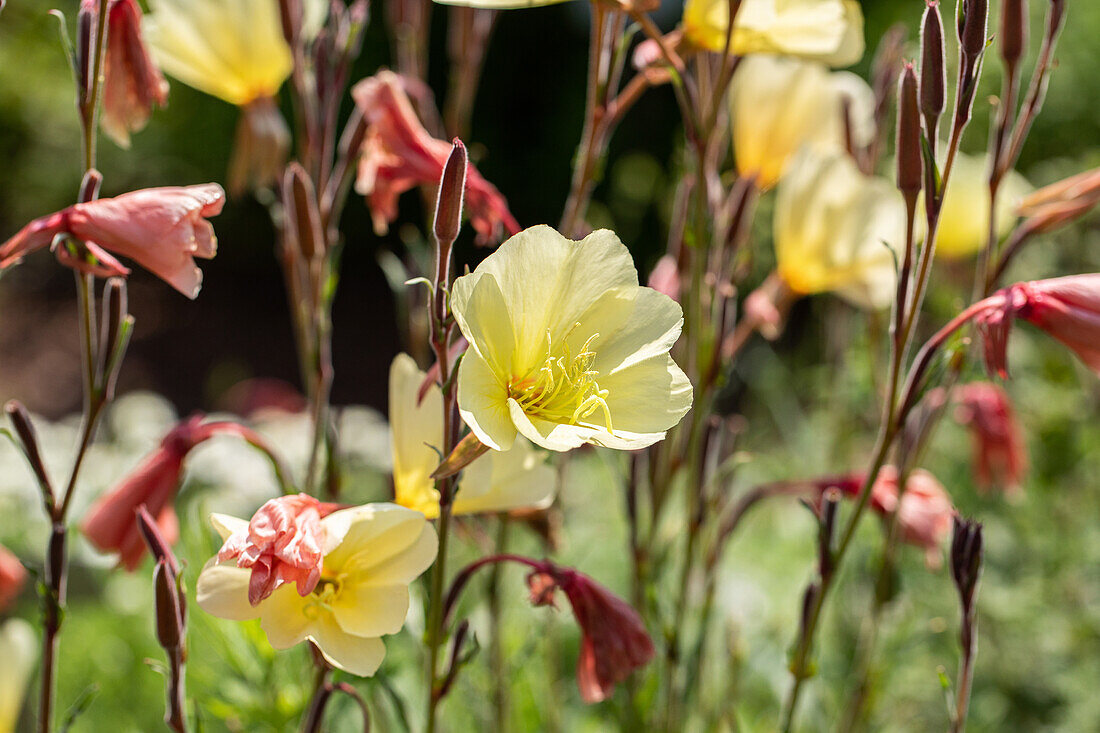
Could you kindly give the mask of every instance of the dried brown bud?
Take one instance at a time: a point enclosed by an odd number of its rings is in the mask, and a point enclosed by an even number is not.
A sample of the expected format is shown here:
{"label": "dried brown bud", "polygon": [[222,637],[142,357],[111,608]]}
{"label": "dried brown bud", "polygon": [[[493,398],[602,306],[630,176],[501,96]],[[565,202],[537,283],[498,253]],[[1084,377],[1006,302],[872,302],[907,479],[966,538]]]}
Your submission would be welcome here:
{"label": "dried brown bud", "polygon": [[86,171],[82,180],[80,189],[78,193],[78,202],[85,203],[95,200],[98,196],[103,178],[101,173],[97,170],[93,168]]}
{"label": "dried brown bud", "polygon": [[81,2],[77,17],[76,36],[76,72],[78,89],[77,96],[81,110],[89,104],[92,85],[92,74],[94,54],[96,53],[94,37],[96,23],[97,3]]}
{"label": "dried brown bud", "polygon": [[440,182],[434,220],[434,232],[439,243],[448,247],[457,237],[460,228],[468,160],[466,148],[460,139],[454,138],[452,151],[445,165]]}
{"label": "dried brown bud", "polygon": [[13,400],[7,403],[4,408],[10,419],[23,447],[27,460],[35,474],[44,494],[47,512],[52,514],[54,505],[54,499],[49,478],[41,454],[37,434],[26,408],[19,401]]}
{"label": "dried brown bud", "polygon": [[920,105],[922,113],[931,119],[936,119],[945,111],[946,65],[943,24],[937,0],[931,0],[926,8],[922,22],[921,47]]}
{"label": "dried brown bud", "polygon": [[180,648],[185,635],[184,614],[175,574],[164,560],[157,562],[154,571],[154,591],[157,639],[161,646],[167,650],[175,650]]}
{"label": "dried brown bud", "polygon": [[310,260],[322,256],[326,248],[318,206],[315,187],[309,175],[299,163],[293,161],[285,170],[282,185],[282,196],[286,214],[286,229],[288,234],[296,239],[298,247],[305,259]]}
{"label": "dried brown bud", "polygon": [[1028,9],[1026,0],[1004,0],[1001,13],[1000,40],[1001,55],[1007,67],[1014,68],[1017,64],[1025,51],[1026,44]]}
{"label": "dried brown bud", "polygon": [[922,157],[920,115],[917,98],[917,79],[912,63],[906,63],[903,68],[899,82],[897,141],[897,187],[908,197],[915,197],[921,188],[922,172]]}

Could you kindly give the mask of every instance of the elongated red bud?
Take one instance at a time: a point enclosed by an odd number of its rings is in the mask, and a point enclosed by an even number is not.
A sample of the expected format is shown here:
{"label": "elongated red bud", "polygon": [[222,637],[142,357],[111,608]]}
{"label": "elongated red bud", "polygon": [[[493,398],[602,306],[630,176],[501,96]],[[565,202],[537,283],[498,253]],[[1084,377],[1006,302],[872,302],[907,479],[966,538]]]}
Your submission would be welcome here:
{"label": "elongated red bud", "polygon": [[987,37],[988,7],[988,0],[964,0],[959,25],[961,47],[964,53],[972,57],[976,57],[981,54],[985,46]]}
{"label": "elongated red bud", "polygon": [[296,238],[301,253],[308,261],[322,255],[326,247],[323,234],[315,187],[309,175],[301,165],[293,161],[285,170],[282,186],[282,192],[286,215],[286,224],[287,232]]}
{"label": "elongated red bud", "polygon": [[897,140],[897,187],[908,197],[915,197],[921,188],[922,172],[922,159],[920,114],[917,98],[917,79],[912,63],[906,63],[901,73],[899,86]]}
{"label": "elongated red bud", "polygon": [[1001,13],[1000,40],[1000,47],[1002,59],[1008,67],[1015,67],[1021,58],[1026,47],[1027,25],[1028,11],[1027,0],[1004,0]]}
{"label": "elongated red bud", "polygon": [[175,575],[165,560],[157,561],[154,571],[154,582],[156,629],[158,641],[165,650],[175,650],[181,647],[185,632],[184,625],[184,616]]}
{"label": "elongated red bud", "polygon": [[943,24],[939,8],[938,0],[930,0],[922,19],[921,46],[920,102],[922,114],[931,119],[936,119],[943,114],[946,104],[946,61]]}
{"label": "elongated red bud", "polygon": [[19,401],[13,400],[7,403],[4,408],[10,419],[22,445],[28,462],[34,472],[42,490],[47,512],[52,515],[55,502],[49,477],[41,455],[37,434],[26,408]]}
{"label": "elongated red bud", "polygon": [[78,10],[76,32],[76,58],[78,93],[78,99],[81,109],[89,103],[90,92],[92,85],[91,75],[94,64],[93,59],[96,52],[94,37],[96,23],[97,7],[95,3],[84,1]]}
{"label": "elongated red bud", "polygon": [[467,151],[461,140],[454,138],[452,151],[445,165],[441,179],[436,206],[434,222],[435,236],[442,245],[449,246],[457,238],[461,223],[465,185],[468,162]]}

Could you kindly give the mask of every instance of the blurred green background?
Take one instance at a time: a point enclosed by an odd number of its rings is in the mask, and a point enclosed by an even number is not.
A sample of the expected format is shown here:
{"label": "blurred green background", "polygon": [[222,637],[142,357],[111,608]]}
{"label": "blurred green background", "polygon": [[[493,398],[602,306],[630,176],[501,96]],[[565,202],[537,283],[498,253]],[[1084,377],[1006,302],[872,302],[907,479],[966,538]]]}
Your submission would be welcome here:
{"label": "blurred green background", "polygon": [[[964,513],[986,523],[987,564],[980,597],[980,641],[970,729],[976,731],[1100,731],[1100,491],[1100,434],[1097,379],[1054,342],[1020,327],[1012,341],[1010,390],[1025,428],[1032,466],[1021,503],[976,494],[969,474],[969,439],[948,419],[926,461]],[[139,270],[131,279],[131,306],[138,319],[135,340],[123,374],[121,391],[154,390],[172,403],[152,402],[155,415],[218,408],[229,385],[252,375],[297,381],[281,278],[272,253],[273,235],[264,205],[251,198],[232,201],[216,221],[219,257],[204,265],[205,287],[197,302],[189,302]],[[803,300],[778,343],[755,342],[738,363],[728,406],[744,413],[753,427],[743,448],[752,459],[730,490],[765,480],[826,474],[861,466],[875,427],[874,387],[882,325],[829,297]],[[489,51],[470,141],[481,172],[503,192],[522,225],[557,222],[581,125],[587,33],[585,3],[502,13]],[[753,513],[725,559],[719,624],[701,697],[706,711],[736,701],[726,729],[770,730],[787,684],[786,650],[794,635],[798,597],[811,573],[813,524],[805,509],[779,503]],[[48,1],[10,0],[0,26],[0,238],[73,200],[79,180],[78,128],[69,75]],[[159,731],[162,679],[146,659],[162,659],[153,639],[148,574],[120,575],[79,551],[64,643],[60,701],[68,705],[94,682],[98,690],[72,730]],[[873,683],[871,730],[942,730],[948,719],[936,668],[955,674],[958,618],[948,573],[927,571],[919,552],[903,552],[901,597],[888,611]],[[39,254],[0,281],[0,400],[16,396],[64,430],[80,399],[72,277],[47,256]],[[207,730],[290,730],[305,701],[305,651],[273,655],[256,627],[217,621],[193,608],[189,684]],[[353,197],[342,226],[348,241],[335,314],[336,401],[385,409],[385,372],[399,344],[393,300],[376,258],[417,244],[423,213],[417,196],[409,194],[399,223],[386,238],[373,235],[364,205]],[[617,131],[591,218],[620,232],[644,272],[663,250],[680,133],[670,90],[650,92]],[[528,609],[519,573],[508,572],[505,645],[510,662],[513,730],[613,731],[621,698],[591,709],[581,706],[572,679],[578,638],[568,614]],[[223,181],[237,110],[174,82],[169,103],[124,152],[103,141],[100,160],[106,195],[146,186]],[[1100,164],[1100,78],[1095,73],[1100,4],[1072,2],[1045,110],[1035,126],[1018,167],[1036,186]],[[625,539],[619,490],[620,456],[589,452],[564,468],[562,562],[578,565],[619,592],[626,590]],[[881,532],[868,521],[825,621],[819,665],[802,710],[803,730],[831,730],[848,694],[853,644],[870,603]],[[1100,235],[1095,218],[1033,243],[1012,270],[1019,280],[1100,270]],[[414,723],[419,709],[416,602],[409,633],[391,639],[383,675],[362,685],[378,715],[378,730],[400,729],[389,689],[409,697]],[[105,426],[101,467],[88,476],[88,496],[111,485],[159,437],[160,423],[143,413]],[[193,476],[181,498],[189,581],[215,549],[202,516],[224,486],[216,475]],[[477,659],[445,707],[453,731],[485,729],[492,684],[483,658]],[[11,488],[0,518],[0,538],[34,563],[42,545],[34,503]],[[869,52],[888,26],[902,21],[914,39],[923,0],[864,1]],[[968,265],[941,265],[929,301],[930,325],[953,314],[968,291]],[[999,90],[999,64],[990,60],[964,149],[981,151],[988,127],[988,97]],[[377,8],[355,78],[388,63],[390,50]],[[439,94],[446,88],[445,9],[433,14],[432,86]],[[364,458],[353,482],[356,499],[384,497],[383,466]],[[768,271],[770,198],[765,197],[757,220],[758,279]],[[30,478],[5,446],[5,485],[29,486]],[[473,602],[467,612],[485,644],[486,608]],[[339,704],[333,730],[354,730],[350,707]],[[494,530],[487,519],[468,526],[471,545]],[[666,0],[660,15],[665,28],[674,26],[680,9]],[[254,482],[253,507],[272,486],[261,472]],[[464,238],[458,257],[473,263],[481,254]],[[1045,2],[1033,1],[1033,51]],[[32,618],[36,603],[28,590],[17,612]],[[516,545],[538,554],[535,539],[517,531]],[[361,448],[386,436],[364,430]],[[61,6],[72,21],[76,2]]]}

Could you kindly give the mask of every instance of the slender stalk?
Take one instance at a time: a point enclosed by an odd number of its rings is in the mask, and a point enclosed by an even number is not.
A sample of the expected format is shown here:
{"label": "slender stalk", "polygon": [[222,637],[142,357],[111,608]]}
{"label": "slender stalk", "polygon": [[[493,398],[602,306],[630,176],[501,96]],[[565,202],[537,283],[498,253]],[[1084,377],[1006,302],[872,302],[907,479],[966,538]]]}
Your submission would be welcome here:
{"label": "slender stalk", "polygon": [[[67,582],[67,514],[84,458],[92,441],[104,399],[95,385],[96,356],[95,333],[94,277],[76,272],[84,381],[84,410],[81,435],[69,480],[60,504],[55,507],[51,520],[52,528],[47,547],[44,578],[45,592],[43,616],[43,654],[38,723],[39,733],[51,733],[53,726],[53,710],[57,661]],[[97,120],[107,36],[108,0],[99,0],[95,17],[96,23],[91,77],[82,81],[90,86],[85,90],[78,90],[78,104],[82,127],[83,161],[86,174],[94,169],[96,162]],[[96,186],[86,189],[89,196],[94,197],[96,190]]]}
{"label": "slender stalk", "polygon": [[[487,590],[490,628],[489,653],[492,673],[493,707],[493,730],[500,731],[508,730],[510,681],[503,649],[502,628],[503,611],[501,601],[502,566],[498,564],[493,567]],[[510,525],[506,514],[501,514],[498,518],[498,525],[494,546],[494,555],[506,554]]]}

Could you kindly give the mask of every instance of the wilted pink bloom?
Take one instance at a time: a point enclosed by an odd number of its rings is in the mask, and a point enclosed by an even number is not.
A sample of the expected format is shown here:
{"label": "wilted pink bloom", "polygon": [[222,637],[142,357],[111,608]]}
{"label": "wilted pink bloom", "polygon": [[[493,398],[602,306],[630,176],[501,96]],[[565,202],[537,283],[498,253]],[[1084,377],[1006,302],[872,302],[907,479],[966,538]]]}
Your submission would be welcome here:
{"label": "wilted pink bloom", "polygon": [[313,591],[321,577],[324,550],[325,530],[320,519],[335,510],[338,505],[324,504],[304,493],[269,500],[255,513],[247,527],[230,535],[217,555],[218,563],[236,558],[238,567],[251,569],[248,595],[250,604],[256,606],[284,583],[295,582],[299,596],[305,597]]}
{"label": "wilted pink bloom", "polygon": [[[452,150],[452,143],[432,137],[420,122],[403,86],[401,77],[390,71],[384,70],[359,82],[352,90],[352,95],[368,124],[359,165],[356,190],[367,197],[376,231],[383,234],[397,217],[399,195],[418,185],[438,186],[446,162]],[[471,165],[466,175],[466,206],[479,243],[486,244],[502,239],[504,234],[516,234],[520,229],[500,192]]]}
{"label": "wilted pink bloom", "polygon": [[[105,56],[102,125],[105,132],[122,147],[129,147],[130,132],[141,130],[145,126],[154,106],[163,107],[167,104],[168,84],[150,55],[141,33],[142,14],[136,0],[111,0],[108,12],[108,43]],[[84,6],[94,11],[98,0],[82,0]]]}
{"label": "wilted pink bloom", "polygon": [[[50,245],[59,234],[67,234],[84,241],[90,250],[100,261],[101,268],[91,270],[96,274],[126,274],[126,270],[103,249],[132,259],[191,299],[196,298],[201,286],[202,273],[195,265],[194,257],[211,258],[216,254],[216,240],[212,225],[204,219],[220,214],[225,198],[224,190],[216,183],[192,186],[143,189],[118,196],[74,205],[30,223],[0,247],[0,270],[13,265],[29,253]],[[78,266],[69,258],[67,264]]]}
{"label": "wilted pink bloom", "polygon": [[984,491],[996,482],[1009,494],[1019,494],[1021,481],[1027,468],[1027,456],[1020,428],[1010,401],[1004,390],[997,385],[986,382],[976,382],[961,387],[955,391],[955,399],[957,403],[956,418],[960,423],[970,428],[973,436],[974,450],[973,467],[977,486]]}
{"label": "wilted pink bloom", "polygon": [[113,490],[99,497],[82,524],[82,531],[99,550],[107,552],[118,551],[120,564],[131,572],[137,568],[145,552],[145,547],[135,514],[138,507],[144,505],[149,514],[155,519],[161,532],[169,543],[174,543],[178,537],[178,524],[172,501],[178,488],[184,458],[193,447],[211,436],[201,423],[202,416],[195,416],[177,425],[163,440],[159,448],[151,454]]}
{"label": "wilted pink bloom", "polygon": [[553,606],[554,591],[559,588],[565,592],[582,632],[582,642],[577,668],[577,683],[585,703],[600,702],[609,696],[615,684],[622,681],[635,670],[647,664],[655,656],[655,648],[639,614],[624,601],[586,575],[572,569],[557,566],[545,560],[527,578],[532,604]]}
{"label": "wilted pink bloom", "polygon": [[896,511],[900,537],[905,542],[925,550],[928,567],[938,567],[941,561],[940,548],[943,540],[950,531],[955,510],[948,494],[940,482],[926,470],[918,469],[911,471],[899,507],[898,498],[898,474],[894,466],[883,466],[871,492],[871,506],[882,515],[889,515]]}
{"label": "wilted pink bloom", "polygon": [[97,548],[105,552],[118,552],[120,564],[128,570],[135,570],[143,557],[145,546],[135,512],[143,506],[156,523],[166,541],[173,544],[178,538],[178,521],[172,504],[180,483],[184,459],[194,447],[216,435],[235,435],[270,454],[261,437],[246,427],[234,422],[202,422],[203,415],[197,414],[180,423],[166,435],[157,449],[146,457],[116,488],[98,498],[91,508],[82,525],[82,531]]}
{"label": "wilted pink bloom", "polygon": [[0,546],[0,612],[9,608],[24,586],[27,575],[25,567],[15,554],[5,547]]}
{"label": "wilted pink bloom", "polygon": [[1007,378],[1007,347],[1008,337],[1014,318],[1021,318],[1039,327],[1071,349],[1095,372],[1100,373],[1100,274],[1095,273],[1019,283],[1004,289],[972,307],[976,311],[974,319],[983,336],[985,357],[988,371]]}
{"label": "wilted pink bloom", "polygon": [[650,274],[647,285],[651,288],[678,302],[681,290],[679,267],[676,259],[673,255],[666,254],[659,259]]}

